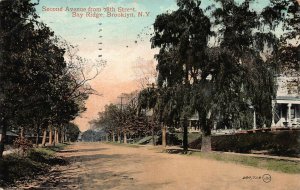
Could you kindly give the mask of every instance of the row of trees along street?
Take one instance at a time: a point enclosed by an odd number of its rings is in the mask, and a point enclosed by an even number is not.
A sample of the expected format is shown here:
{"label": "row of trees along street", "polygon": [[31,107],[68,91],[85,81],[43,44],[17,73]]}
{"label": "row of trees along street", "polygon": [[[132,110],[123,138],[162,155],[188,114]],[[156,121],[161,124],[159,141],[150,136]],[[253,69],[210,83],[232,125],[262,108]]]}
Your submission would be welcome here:
{"label": "row of trees along street", "polygon": [[[36,138],[36,143],[38,143],[39,135],[43,136],[42,144],[45,145],[47,135],[50,144],[67,141],[67,139],[74,138],[69,135],[79,133],[78,127],[70,122],[82,112],[86,109],[84,103],[90,94],[98,94],[91,87],[88,82],[97,76],[101,67],[106,62],[102,61],[93,64],[77,55],[78,48],[68,43],[55,35],[53,31],[40,21],[35,9],[36,4],[28,0],[2,0],[0,3],[0,57],[0,126],[2,130],[2,136],[0,142],[0,157],[2,157],[6,136],[6,132],[9,130],[19,131],[21,139],[25,134],[34,133]],[[92,70],[96,73],[87,72]]]}
{"label": "row of trees along street", "polygon": [[105,106],[105,110],[103,112],[99,112],[99,118],[90,122],[91,125],[95,128],[99,128],[103,130],[101,134],[105,134],[105,139],[107,140],[110,138],[112,142],[121,142],[122,138],[124,143],[127,143],[127,138],[133,139],[138,138],[142,136],[146,136],[153,135],[157,132],[158,126],[156,122],[152,120],[144,113],[140,113],[138,101],[138,92],[134,92],[129,94],[122,94],[121,99],[122,97],[122,101],[120,105],[112,104]]}
{"label": "row of trees along street", "polygon": [[[158,128],[162,130],[162,144],[166,146],[166,129],[175,126],[181,126],[184,132],[183,149],[187,151],[187,129],[188,118],[197,113],[202,134],[202,150],[211,150],[210,142],[211,130],[216,123],[229,123],[236,128],[246,129],[252,126],[254,109],[256,113],[258,128],[270,127],[272,115],[272,100],[276,95],[276,76],[288,71],[295,73],[300,73],[299,54],[299,11],[299,3],[295,0],[270,0],[266,6],[262,8],[255,7],[255,1],[214,0],[214,4],[202,10],[200,0],[177,0],[178,9],[158,15],[154,23],[154,34],[151,39],[152,48],[159,48],[159,52],[155,57],[158,62],[157,69],[158,73],[157,84],[141,90],[135,105],[130,105],[124,111],[115,105],[108,105],[103,112],[99,113],[99,118],[92,122],[97,128],[103,128],[114,142],[116,133],[119,141],[122,132],[126,143],[127,134],[134,136],[142,131],[146,134]],[[147,121],[146,113],[149,109],[153,111],[151,122]]]}

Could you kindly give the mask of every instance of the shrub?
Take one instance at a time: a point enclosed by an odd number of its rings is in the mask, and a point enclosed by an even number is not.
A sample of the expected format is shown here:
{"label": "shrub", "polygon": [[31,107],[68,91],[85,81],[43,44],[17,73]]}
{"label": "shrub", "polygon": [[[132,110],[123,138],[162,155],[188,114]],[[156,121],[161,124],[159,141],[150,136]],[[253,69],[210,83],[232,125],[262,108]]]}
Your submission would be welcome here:
{"label": "shrub", "polygon": [[23,137],[19,137],[15,139],[13,143],[13,145],[16,149],[17,148],[21,151],[21,155],[24,156],[28,153],[27,152],[33,148],[33,146],[32,142]]}

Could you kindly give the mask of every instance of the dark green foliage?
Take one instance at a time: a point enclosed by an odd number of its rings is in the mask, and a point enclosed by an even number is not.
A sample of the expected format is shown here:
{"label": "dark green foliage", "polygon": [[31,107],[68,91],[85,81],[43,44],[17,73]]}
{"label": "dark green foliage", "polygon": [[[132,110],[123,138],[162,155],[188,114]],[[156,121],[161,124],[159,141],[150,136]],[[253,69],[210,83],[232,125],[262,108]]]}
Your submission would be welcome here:
{"label": "dark green foliage", "polygon": [[[271,101],[275,96],[276,88],[274,80],[274,74],[275,66],[267,63],[260,54],[265,54],[267,58],[272,57],[272,53],[276,51],[278,47],[279,39],[274,35],[275,31],[267,28],[261,22],[260,12],[250,9],[251,1],[245,1],[238,4],[234,1],[221,1],[221,7],[213,11],[213,15],[216,19],[215,23],[218,28],[218,35],[223,36],[218,38],[220,46],[218,49],[212,49],[209,57],[213,66],[212,79],[214,86],[215,104],[220,117],[226,120],[229,118],[239,125],[235,126],[238,128],[244,126],[240,123],[246,121],[243,119],[251,114],[248,114],[254,111],[248,108],[252,107],[256,111],[258,127],[262,127],[265,124],[270,127],[271,113]],[[271,55],[266,52],[266,47],[271,53]]]}
{"label": "dark green foliage", "polygon": [[78,138],[78,136],[80,132],[80,131],[77,125],[72,123],[68,123],[70,124],[65,125],[66,131],[67,134],[70,139],[71,142],[75,142]]}
{"label": "dark green foliage", "polygon": [[83,132],[81,137],[82,139],[82,141],[87,142],[93,142],[100,141],[101,139],[102,134],[101,132],[97,132],[93,130],[88,130],[84,132]]}
{"label": "dark green foliage", "polygon": [[0,144],[0,157],[2,156],[3,146],[5,139],[5,132],[9,129],[17,129],[23,127],[25,131],[35,132],[37,134],[41,131],[40,128],[45,128],[51,125],[58,128],[62,125],[68,123],[86,109],[83,104],[93,89],[86,85],[87,78],[79,82],[79,77],[74,75],[74,67],[70,68],[70,63],[67,64],[64,58],[67,49],[67,45],[63,43],[55,36],[53,31],[44,24],[38,21],[38,16],[34,8],[35,4],[28,0],[16,0],[14,1],[4,0],[0,2],[0,25],[0,61],[0,126],[4,132]]}
{"label": "dark green foliage", "polygon": [[[179,136],[175,133],[168,133],[166,134],[167,138],[167,144],[171,146],[181,146],[183,141],[183,138],[177,137]],[[160,135],[157,142],[158,144],[162,144],[162,136]]]}
{"label": "dark green foliage", "polygon": [[[178,0],[177,4],[179,8],[175,11],[158,15],[153,26],[154,26],[154,35],[151,39],[152,47],[157,47],[161,49],[155,57],[158,62],[157,68],[158,72],[158,89],[151,89],[155,92],[156,102],[150,107],[146,107],[145,109],[153,108],[154,114],[154,119],[160,123],[169,127],[179,125],[187,134],[187,120],[194,112],[193,106],[191,100],[193,95],[191,92],[193,85],[196,85],[202,78],[208,76],[207,70],[207,56],[205,52],[207,48],[209,38],[213,33],[211,30],[211,24],[209,18],[205,16],[203,11],[200,7],[201,1]],[[184,142],[187,142],[187,135],[185,134]],[[184,146],[186,151],[187,146]]]}

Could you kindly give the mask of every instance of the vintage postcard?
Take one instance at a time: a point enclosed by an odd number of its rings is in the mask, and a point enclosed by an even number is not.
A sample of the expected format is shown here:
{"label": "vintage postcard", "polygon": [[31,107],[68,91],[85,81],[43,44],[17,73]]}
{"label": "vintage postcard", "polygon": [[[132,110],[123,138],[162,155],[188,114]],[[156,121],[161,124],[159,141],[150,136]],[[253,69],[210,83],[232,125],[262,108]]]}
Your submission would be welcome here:
{"label": "vintage postcard", "polygon": [[295,190],[300,188],[300,0],[0,0],[0,190],[4,189],[137,190],[251,190]]}

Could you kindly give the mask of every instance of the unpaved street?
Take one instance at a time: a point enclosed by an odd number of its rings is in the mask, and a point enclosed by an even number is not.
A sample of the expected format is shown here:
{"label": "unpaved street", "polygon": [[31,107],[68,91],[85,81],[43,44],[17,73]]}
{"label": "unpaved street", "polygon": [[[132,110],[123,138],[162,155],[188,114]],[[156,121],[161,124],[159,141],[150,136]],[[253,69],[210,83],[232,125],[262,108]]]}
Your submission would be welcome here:
{"label": "unpaved street", "polygon": [[[108,189],[141,190],[164,189],[177,190],[204,190],[208,189],[217,190],[246,190],[250,189],[257,190],[263,190],[270,189],[275,190],[280,189],[293,190],[300,189],[300,175],[285,174],[256,168],[210,160],[202,159],[191,156],[185,156],[173,154],[160,153],[156,150],[150,147],[141,147],[137,148],[98,143],[77,143],[69,147],[58,155],[65,157],[71,161],[71,165],[61,167],[49,174],[52,180],[39,184],[39,188],[70,189],[82,189],[86,190],[93,189],[101,190]],[[267,183],[260,179],[241,179],[245,176],[261,176],[264,174],[270,174],[272,180]]]}

